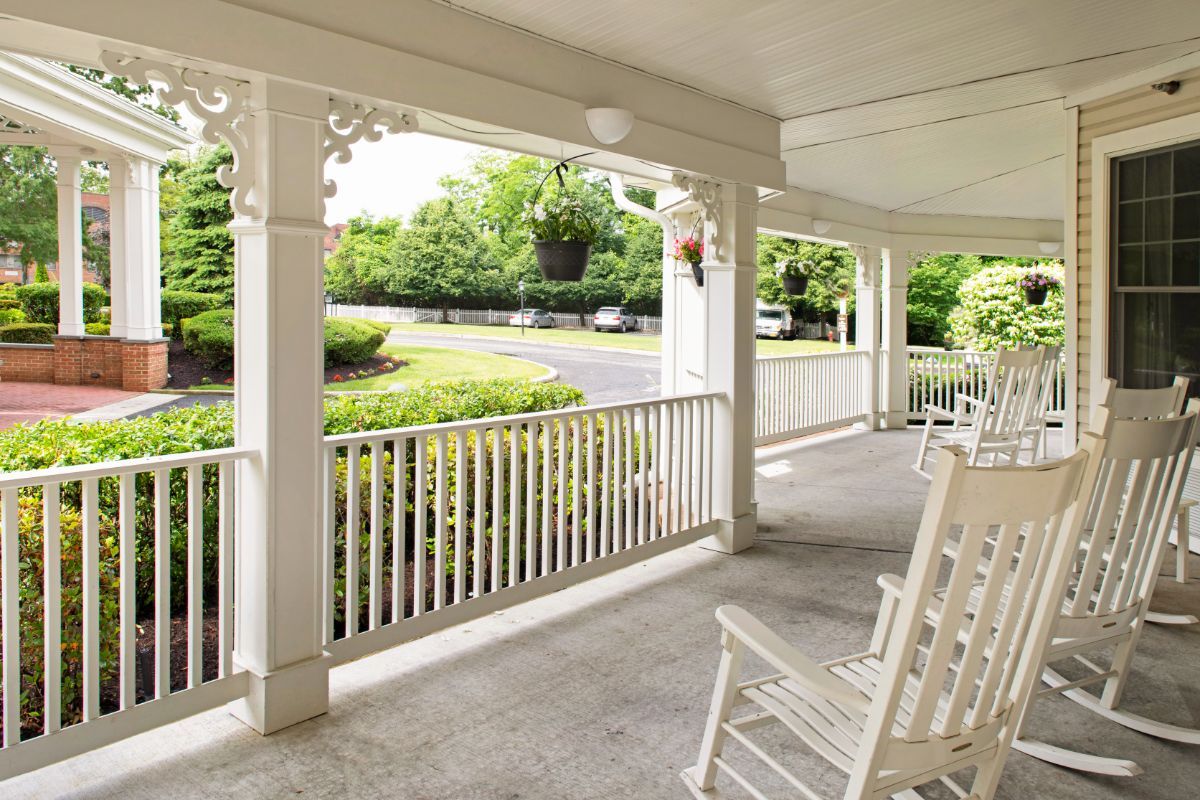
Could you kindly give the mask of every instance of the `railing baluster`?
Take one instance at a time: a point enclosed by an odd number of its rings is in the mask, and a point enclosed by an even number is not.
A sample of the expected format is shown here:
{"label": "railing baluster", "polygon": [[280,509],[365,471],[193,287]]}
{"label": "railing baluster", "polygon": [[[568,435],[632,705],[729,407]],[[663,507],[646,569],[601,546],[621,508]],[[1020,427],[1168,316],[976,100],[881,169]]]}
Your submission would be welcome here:
{"label": "railing baluster", "polygon": [[234,551],[234,503],[233,464],[228,461],[219,463],[218,472],[218,677],[222,678],[232,674],[233,633]]}
{"label": "railing baluster", "polygon": [[491,552],[491,591],[497,591],[503,587],[504,521],[504,444],[503,427],[491,428],[492,456],[492,475]]}
{"label": "railing baluster", "polygon": [[322,449],[324,503],[322,575],[323,616],[324,642],[328,643],[333,641],[336,598],[335,587],[336,493],[336,448],[327,446]]}
{"label": "railing baluster", "polygon": [[583,513],[582,498],[582,464],[581,429],[584,421],[582,416],[572,417],[571,430],[572,489],[571,535],[571,565],[575,566],[581,563],[581,517]]}
{"label": "railing baluster", "polygon": [[673,479],[673,448],[674,402],[669,400],[659,408],[662,414],[659,445],[662,455],[662,470],[660,477],[662,485],[660,506],[661,535],[669,535],[675,531],[672,525],[672,508],[677,504],[678,499],[674,492]]}
{"label": "railing baluster", "polygon": [[529,581],[536,577],[538,573],[537,546],[537,526],[538,522],[537,493],[538,449],[538,423],[532,422],[525,426],[526,471],[525,482],[526,491],[525,512],[525,565],[524,580]]}
{"label": "railing baluster", "polygon": [[414,438],[414,448],[415,452],[413,485],[414,495],[414,524],[413,533],[414,553],[413,576],[413,617],[425,614],[426,606],[427,534],[428,486],[427,464],[428,456],[428,435],[419,435]]}
{"label": "railing baluster", "polygon": [[659,537],[659,523],[661,482],[662,448],[661,436],[662,404],[657,404],[649,408],[649,423],[651,427],[650,480],[648,539],[652,541]]}
{"label": "railing baluster", "polygon": [[522,509],[523,478],[521,450],[522,426],[517,423],[508,427],[510,468],[509,535],[509,543],[508,586],[514,586],[520,582],[522,517],[521,513]]}
{"label": "railing baluster", "polygon": [[407,475],[407,438],[393,438],[393,535],[392,546],[393,550],[392,571],[392,623],[404,619],[405,615],[407,573],[406,566],[407,538],[407,498],[408,494]]}
{"label": "railing baluster", "polygon": [[165,697],[171,693],[170,675],[171,655],[171,611],[170,606],[171,562],[172,558],[170,535],[170,469],[159,469],[154,472],[155,505],[155,698]]}
{"label": "railing baluster", "polygon": [[549,575],[552,568],[552,557],[553,541],[551,536],[552,514],[552,480],[554,424],[553,419],[544,421],[541,427],[542,433],[542,472],[541,533],[540,537],[541,559],[541,575]]}
{"label": "railing baluster", "polygon": [[454,546],[454,579],[453,602],[460,603],[466,599],[465,557],[467,512],[466,501],[467,462],[469,453],[468,432],[460,431],[455,434],[455,489],[454,512],[455,521]]}
{"label": "railing baluster", "polygon": [[585,522],[586,526],[585,561],[591,561],[595,554],[596,541],[595,528],[596,496],[595,492],[596,486],[595,463],[597,429],[596,424],[596,415],[589,412],[586,416],[587,455],[586,474],[586,513]]}
{"label": "railing baluster", "polygon": [[[83,720],[87,722],[97,718],[100,711],[99,640],[99,534],[98,511],[98,478],[87,478],[82,481],[82,518],[83,614]],[[6,735],[10,729],[6,725]]]}
{"label": "railing baluster", "polygon": [[440,609],[444,604],[446,592],[447,558],[447,486],[448,434],[440,433],[435,435],[435,490],[434,517],[435,531],[433,596],[432,607],[434,611]]}
{"label": "railing baluster", "polygon": [[605,412],[603,416],[603,436],[601,462],[602,478],[600,520],[600,542],[598,555],[602,557],[609,554],[610,520],[610,505],[612,462],[612,426],[611,413]]}
{"label": "railing baluster", "polygon": [[124,474],[118,478],[119,572],[119,707],[124,710],[136,704],[136,558],[135,474]]}
{"label": "railing baluster", "polygon": [[693,523],[692,519],[693,501],[692,491],[693,487],[693,449],[692,445],[693,429],[693,404],[689,401],[683,401],[682,408],[681,452],[683,457],[681,465],[683,505],[680,511],[681,519],[680,530],[690,528]]}
{"label": "railing baluster", "polygon": [[569,441],[566,417],[560,417],[555,424],[557,448],[558,449],[557,478],[555,490],[557,503],[556,546],[555,570],[559,572],[568,566],[566,534],[566,501],[568,496],[567,461],[569,446]]}
{"label": "railing baluster", "polygon": [[45,613],[43,638],[44,646],[44,732],[50,735],[61,728],[61,535],[60,512],[60,487],[58,483],[48,483],[43,486],[43,517],[44,609]]}
{"label": "railing baluster", "polygon": [[634,474],[635,464],[634,431],[635,417],[633,409],[628,409],[622,412],[625,428],[625,478],[621,494],[625,508],[624,521],[624,547],[628,549],[634,545],[636,530],[634,517],[635,505],[631,495],[634,490]]}
{"label": "railing baluster", "polygon": [[622,488],[624,471],[623,464],[624,442],[624,423],[622,411],[618,410],[612,414],[613,430],[613,452],[612,523],[611,552],[619,552],[622,548],[622,527],[623,495]]}
{"label": "railing baluster", "polygon": [[371,444],[370,530],[369,551],[369,629],[374,630],[382,624],[383,586],[383,554],[384,546],[383,523],[384,479],[384,442],[376,441]]}
{"label": "railing baluster", "polygon": [[485,578],[486,562],[484,558],[485,540],[485,490],[487,463],[486,452],[486,433],[484,427],[475,428],[474,468],[475,466],[474,499],[473,564],[473,596],[478,597],[485,593]]}
{"label": "railing baluster", "polygon": [[19,490],[14,488],[3,491],[2,504],[3,516],[0,549],[0,557],[3,561],[1,610],[3,615],[2,645],[3,663],[3,714],[4,730],[3,743],[6,748],[20,743],[21,725],[20,657],[19,568]]}
{"label": "railing baluster", "polygon": [[360,494],[360,445],[352,444],[347,449],[346,472],[347,476],[346,485],[345,564],[345,586],[344,609],[345,636],[349,637],[358,633],[359,593],[359,556]]}
{"label": "railing baluster", "polygon": [[201,684],[203,680],[203,487],[202,465],[192,465],[187,468],[187,571],[188,576],[187,597],[187,686],[192,688]]}
{"label": "railing baluster", "polygon": [[636,419],[640,420],[638,427],[639,452],[638,456],[637,507],[637,544],[644,544],[647,540],[647,519],[648,501],[646,496],[647,490],[648,449],[649,445],[648,418],[649,407],[643,407],[636,412]]}

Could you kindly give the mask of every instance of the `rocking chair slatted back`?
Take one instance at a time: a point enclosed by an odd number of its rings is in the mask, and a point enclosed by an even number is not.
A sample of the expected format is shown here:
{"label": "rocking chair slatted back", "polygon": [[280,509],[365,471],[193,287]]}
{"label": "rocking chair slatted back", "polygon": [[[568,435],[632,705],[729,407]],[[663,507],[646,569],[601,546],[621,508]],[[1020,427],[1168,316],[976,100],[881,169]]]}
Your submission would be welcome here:
{"label": "rocking chair slatted back", "polygon": [[[932,769],[946,753],[969,747],[975,752],[981,736],[1011,740],[1010,717],[1032,690],[1039,666],[1037,653],[1047,641],[1054,621],[1074,558],[1103,440],[1096,434],[1085,434],[1080,450],[1063,461],[1024,467],[970,467],[965,450],[951,446],[940,450],[925,511],[891,631],[882,648],[883,676],[869,717],[878,727],[865,733],[880,736],[881,751],[872,767],[882,769],[928,764]],[[953,540],[957,554],[948,583],[935,592],[943,549]],[[1038,378],[1040,354],[1027,365]],[[1016,563],[1013,573],[990,565]],[[1013,391],[1005,401],[1020,402]],[[931,618],[923,612],[937,609]]]}
{"label": "rocking chair slatted back", "polygon": [[[1131,621],[1139,617],[1152,590],[1173,519],[1190,467],[1197,432],[1196,422],[1200,401],[1189,401],[1188,412],[1180,416],[1108,419],[1099,414],[1092,424],[1107,427],[1107,442],[1082,541],[1082,562],[1066,596],[1070,619],[1063,622],[1074,636],[1084,635],[1086,628],[1078,618],[1095,617],[1094,634],[1103,633],[1116,614]],[[1154,407],[1145,404],[1139,413],[1154,414]],[[1137,608],[1133,615],[1122,613]]]}
{"label": "rocking chair slatted back", "polygon": [[1116,418],[1156,419],[1181,413],[1189,384],[1189,379],[1177,375],[1170,386],[1158,389],[1147,390],[1119,388],[1116,381],[1110,378],[1104,379],[1101,390],[1101,405],[1108,406]]}
{"label": "rocking chair slatted back", "polygon": [[1045,347],[1028,350],[1007,350],[999,347],[985,400],[980,410],[979,428],[982,441],[1006,441],[1020,437],[1023,433],[1029,416],[1033,411],[1041,387],[1045,356]]}
{"label": "rocking chair slatted back", "polygon": [[1060,357],[1062,350],[1062,346],[1054,346],[1044,348],[1040,377],[1039,389],[1027,423],[1046,418],[1049,411],[1054,393],[1059,383],[1055,380],[1056,374],[1060,368]]}

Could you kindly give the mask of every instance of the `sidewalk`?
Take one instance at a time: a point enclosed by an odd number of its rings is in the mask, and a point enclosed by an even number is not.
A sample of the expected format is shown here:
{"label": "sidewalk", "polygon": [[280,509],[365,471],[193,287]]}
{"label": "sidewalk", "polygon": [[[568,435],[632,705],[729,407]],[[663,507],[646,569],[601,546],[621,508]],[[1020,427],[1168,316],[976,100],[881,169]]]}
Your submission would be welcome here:
{"label": "sidewalk", "polygon": [[0,431],[20,422],[31,423],[44,419],[57,419],[68,416],[83,420],[116,419],[145,408],[170,402],[175,396],[158,394],[143,394],[104,387],[88,386],[66,386],[38,383],[0,382]]}

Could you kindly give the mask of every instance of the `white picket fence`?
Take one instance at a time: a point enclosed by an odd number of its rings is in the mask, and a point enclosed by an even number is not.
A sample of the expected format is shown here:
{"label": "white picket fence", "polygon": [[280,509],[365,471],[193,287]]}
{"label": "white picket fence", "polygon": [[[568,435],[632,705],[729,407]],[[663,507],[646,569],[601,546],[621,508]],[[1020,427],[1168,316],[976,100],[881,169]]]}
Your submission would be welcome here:
{"label": "white picket fence", "polygon": [[[974,351],[949,351],[932,348],[908,348],[906,352],[908,382],[906,396],[908,421],[923,421],[925,417],[925,404],[931,404],[946,409],[953,409],[958,393],[982,400],[987,389],[987,378],[995,360],[996,352]],[[1050,411],[1052,415],[1060,414],[1067,409],[1065,355],[1054,377],[1054,385],[1050,400]]]}
{"label": "white picket fence", "polygon": [[340,662],[471,619],[692,542],[713,531],[711,453],[715,392],[451,423],[326,437],[324,445],[324,633],[327,650]]}
{"label": "white picket fence", "polygon": [[[2,743],[0,750],[0,780],[243,697],[249,684],[233,665],[233,467],[254,452],[243,447],[0,475],[0,608],[3,640]],[[172,675],[172,565],[184,575],[185,669]],[[153,639],[139,641],[138,570],[150,580]],[[206,595],[215,605],[216,647],[204,646]],[[186,536],[183,550],[172,549],[172,530]],[[31,613],[41,619],[29,627]]]}
{"label": "white picket fence", "polygon": [[[517,314],[518,310],[500,310],[444,309],[336,304],[327,308],[328,316],[353,317],[387,322],[408,323],[450,323],[468,325],[508,325],[510,317]],[[582,315],[552,311],[555,327],[581,329],[593,328],[593,319],[591,314]],[[662,332],[662,318],[658,316],[644,316],[637,316],[637,329],[649,332]]]}
{"label": "white picket fence", "polygon": [[861,420],[870,409],[868,394],[868,371],[871,367],[870,356],[866,351],[853,351],[774,357],[761,357],[756,360],[755,385],[755,444],[759,445],[845,426]]}

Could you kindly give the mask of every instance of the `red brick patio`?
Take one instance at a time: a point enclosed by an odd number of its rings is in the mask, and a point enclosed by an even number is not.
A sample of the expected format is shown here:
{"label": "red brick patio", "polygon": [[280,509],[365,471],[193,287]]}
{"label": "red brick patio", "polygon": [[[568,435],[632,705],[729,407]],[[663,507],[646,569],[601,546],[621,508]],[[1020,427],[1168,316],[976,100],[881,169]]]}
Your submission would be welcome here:
{"label": "red brick patio", "polygon": [[0,382],[0,431],[19,422],[32,422],[47,418],[57,418],[85,411],[136,396],[136,392],[128,392],[112,388],[93,386],[65,386],[42,383]]}

